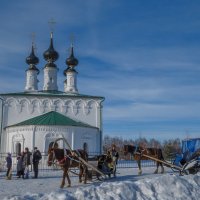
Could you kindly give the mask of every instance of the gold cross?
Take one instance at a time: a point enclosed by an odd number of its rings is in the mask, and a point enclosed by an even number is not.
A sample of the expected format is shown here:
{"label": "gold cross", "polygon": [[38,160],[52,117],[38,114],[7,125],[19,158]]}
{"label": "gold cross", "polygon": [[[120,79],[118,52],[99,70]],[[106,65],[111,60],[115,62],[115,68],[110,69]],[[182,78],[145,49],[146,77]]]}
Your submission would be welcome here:
{"label": "gold cross", "polygon": [[74,44],[75,37],[73,33],[71,33],[69,37],[71,45],[73,46]]}
{"label": "gold cross", "polygon": [[52,17],[48,22],[51,32],[53,32],[56,22]]}
{"label": "gold cross", "polygon": [[32,44],[36,43],[35,42],[35,39],[36,35],[33,31],[31,34]]}
{"label": "gold cross", "polygon": [[35,42],[36,35],[35,32],[32,32],[31,35],[32,45],[35,52],[37,51],[37,48]]}

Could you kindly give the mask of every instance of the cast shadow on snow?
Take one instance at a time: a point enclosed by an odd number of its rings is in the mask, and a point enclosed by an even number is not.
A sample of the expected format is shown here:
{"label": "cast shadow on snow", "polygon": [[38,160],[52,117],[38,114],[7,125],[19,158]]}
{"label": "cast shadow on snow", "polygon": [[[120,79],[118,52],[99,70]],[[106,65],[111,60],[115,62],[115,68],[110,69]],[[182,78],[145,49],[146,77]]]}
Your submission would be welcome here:
{"label": "cast shadow on snow", "polygon": [[111,182],[109,183],[120,181],[132,181],[134,182],[138,180],[138,175],[126,175],[124,176],[115,177],[107,178],[105,179],[100,181],[98,180],[88,181],[87,184],[76,183],[72,184],[73,185],[69,188],[65,187],[63,189],[59,189],[62,191],[63,190],[70,190],[71,187],[71,189],[75,189],[77,188],[91,186],[89,185],[97,186],[101,185],[103,183],[107,183]]}

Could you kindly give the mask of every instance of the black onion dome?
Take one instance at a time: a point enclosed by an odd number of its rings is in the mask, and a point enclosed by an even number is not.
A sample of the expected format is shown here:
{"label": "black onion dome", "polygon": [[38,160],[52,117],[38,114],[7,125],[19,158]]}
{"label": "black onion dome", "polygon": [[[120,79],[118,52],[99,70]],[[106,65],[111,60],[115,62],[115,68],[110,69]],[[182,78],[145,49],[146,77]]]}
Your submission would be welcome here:
{"label": "black onion dome", "polygon": [[39,63],[39,61],[38,57],[35,56],[33,44],[32,46],[32,50],[30,54],[26,59],[26,63],[30,65],[31,64],[35,65]]}
{"label": "black onion dome", "polygon": [[77,66],[78,64],[78,60],[74,57],[73,46],[71,48],[71,53],[69,57],[68,59],[67,57],[66,63],[68,66],[73,67]]}
{"label": "black onion dome", "polygon": [[37,73],[38,75],[40,71],[39,70],[34,64],[29,65],[31,66],[25,71],[32,70],[37,71]]}
{"label": "black onion dome", "polygon": [[46,64],[44,68],[52,68],[50,67],[55,68],[57,67],[55,63],[50,62]]}
{"label": "black onion dome", "polygon": [[64,70],[63,74],[66,75],[68,71],[69,72],[73,72],[77,73],[77,72],[74,68],[68,67],[68,68]]}
{"label": "black onion dome", "polygon": [[54,50],[53,43],[53,37],[51,32],[51,34],[50,45],[48,49],[43,53],[43,56],[46,61],[54,62],[59,58],[59,54]]}

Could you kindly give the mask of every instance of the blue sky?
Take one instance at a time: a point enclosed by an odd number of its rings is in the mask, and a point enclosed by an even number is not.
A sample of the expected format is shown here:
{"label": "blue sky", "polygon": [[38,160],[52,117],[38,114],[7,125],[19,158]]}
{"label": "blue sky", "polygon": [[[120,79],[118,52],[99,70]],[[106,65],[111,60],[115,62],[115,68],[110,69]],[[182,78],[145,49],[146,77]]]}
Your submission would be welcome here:
{"label": "blue sky", "polygon": [[66,67],[65,63],[69,50],[71,33],[75,36],[74,46],[76,56],[79,60],[78,70],[78,88],[80,93],[103,96],[105,97],[103,113],[104,133],[108,135],[135,139],[139,137],[154,138],[161,140],[173,138],[200,137],[200,11],[200,1],[170,0],[108,0],[56,0],[46,0],[40,1],[22,0],[14,1],[2,0],[0,10],[0,93],[23,91],[25,84],[25,71],[28,67],[24,59],[29,55],[32,41],[31,37],[32,31],[35,35],[36,53],[40,60],[38,66],[40,70],[39,85],[41,90],[43,83],[43,74],[42,69],[45,64],[42,54],[48,48],[50,31],[48,22],[52,17],[56,22],[54,29],[54,46],[60,55],[59,59],[56,63],[59,68],[58,79],[59,90],[63,90],[63,71]]}

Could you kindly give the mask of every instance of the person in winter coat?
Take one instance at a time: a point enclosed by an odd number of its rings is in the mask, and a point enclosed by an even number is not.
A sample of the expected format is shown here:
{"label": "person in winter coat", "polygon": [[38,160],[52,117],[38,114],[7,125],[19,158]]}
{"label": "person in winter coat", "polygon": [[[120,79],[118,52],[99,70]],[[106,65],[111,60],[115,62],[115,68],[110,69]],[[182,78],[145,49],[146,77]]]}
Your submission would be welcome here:
{"label": "person in winter coat", "polygon": [[113,143],[112,148],[110,151],[112,159],[113,165],[113,172],[114,178],[116,175],[116,166],[118,162],[119,156],[119,154],[116,149],[116,145],[114,144]]}
{"label": "person in winter coat", "polygon": [[11,153],[8,153],[6,158],[7,168],[6,179],[10,180],[11,179],[11,175],[10,172],[11,174],[12,160]]}
{"label": "person in winter coat", "polygon": [[32,154],[29,150],[27,146],[25,149],[23,161],[23,163],[25,167],[25,178],[29,178],[29,167],[31,164],[31,156]]}
{"label": "person in winter coat", "polygon": [[23,160],[24,158],[24,152],[22,152],[17,158],[17,175],[19,179],[22,175],[23,180],[24,179],[24,175],[25,165]]}
{"label": "person in winter coat", "polygon": [[40,161],[42,157],[40,151],[36,148],[38,147],[34,147],[33,158],[33,163],[34,177],[32,178],[38,178],[38,169],[39,161]]}
{"label": "person in winter coat", "polygon": [[26,168],[27,167],[30,165],[31,165],[31,156],[32,154],[29,150],[27,146],[25,149],[24,155],[24,159],[23,160]]}

